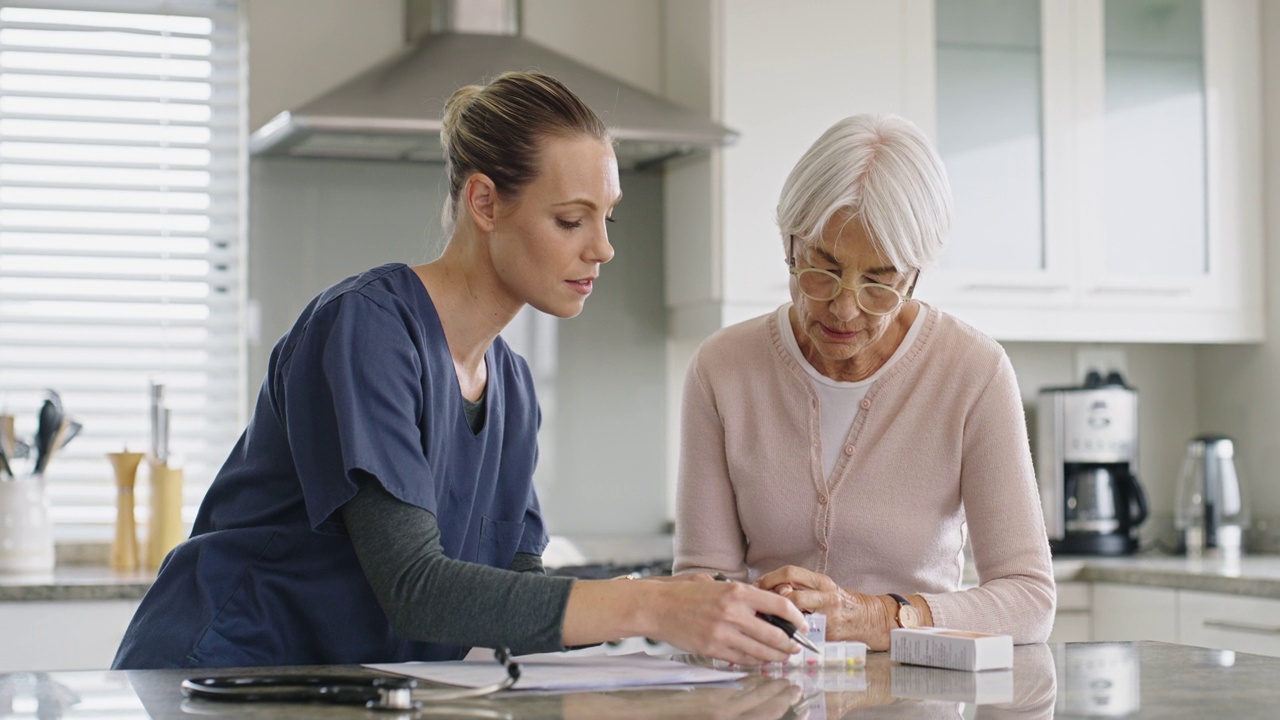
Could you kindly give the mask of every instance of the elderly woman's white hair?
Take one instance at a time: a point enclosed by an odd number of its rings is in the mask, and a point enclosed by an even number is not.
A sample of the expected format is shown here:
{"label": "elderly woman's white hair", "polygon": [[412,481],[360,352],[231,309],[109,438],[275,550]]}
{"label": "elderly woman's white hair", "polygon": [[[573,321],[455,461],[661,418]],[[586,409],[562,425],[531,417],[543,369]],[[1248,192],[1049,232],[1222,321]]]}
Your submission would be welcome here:
{"label": "elderly woman's white hair", "polygon": [[861,114],[842,119],[825,132],[799,160],[785,182],[777,210],[777,221],[786,247],[791,235],[804,244],[815,242],[833,216],[862,222],[882,257],[900,271],[926,268],[937,259],[950,228],[952,209],[951,192],[943,163],[920,129],[902,117]]}

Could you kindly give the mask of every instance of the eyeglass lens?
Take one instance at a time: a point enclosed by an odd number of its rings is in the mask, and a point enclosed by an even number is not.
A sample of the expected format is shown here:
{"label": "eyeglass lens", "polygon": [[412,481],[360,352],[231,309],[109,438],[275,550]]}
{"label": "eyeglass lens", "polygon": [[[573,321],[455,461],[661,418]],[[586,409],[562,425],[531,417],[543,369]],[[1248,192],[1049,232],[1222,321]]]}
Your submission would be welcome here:
{"label": "eyeglass lens", "polygon": [[[831,273],[818,269],[807,269],[796,272],[800,292],[813,299],[823,301],[832,300],[839,294],[843,286],[840,278]],[[875,284],[865,284],[857,287],[856,298],[858,305],[867,312],[881,314],[891,312],[902,302],[902,296],[891,287]]]}

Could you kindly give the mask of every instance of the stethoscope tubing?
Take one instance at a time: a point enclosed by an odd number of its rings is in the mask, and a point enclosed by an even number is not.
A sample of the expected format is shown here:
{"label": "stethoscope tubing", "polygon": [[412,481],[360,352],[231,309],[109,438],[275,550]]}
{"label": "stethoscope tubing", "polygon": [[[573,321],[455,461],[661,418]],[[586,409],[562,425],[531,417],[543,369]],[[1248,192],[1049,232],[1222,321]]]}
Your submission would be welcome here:
{"label": "stethoscope tubing", "polygon": [[494,653],[507,669],[507,675],[499,682],[479,687],[442,687],[420,688],[417,679],[391,676],[285,675],[202,677],[184,679],[181,685],[184,695],[190,698],[234,702],[316,702],[363,705],[367,708],[381,710],[409,710],[421,707],[424,702],[438,702],[479,698],[511,688],[520,677],[519,664],[512,662],[506,648],[500,648]]}

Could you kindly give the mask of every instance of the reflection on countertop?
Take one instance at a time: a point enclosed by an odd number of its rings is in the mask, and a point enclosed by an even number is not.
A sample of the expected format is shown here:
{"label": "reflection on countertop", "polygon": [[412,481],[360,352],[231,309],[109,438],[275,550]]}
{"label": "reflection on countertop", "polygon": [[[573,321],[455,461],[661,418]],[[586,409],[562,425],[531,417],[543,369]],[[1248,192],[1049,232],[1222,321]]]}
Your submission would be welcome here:
{"label": "reflection on countertop", "polygon": [[195,715],[214,718],[419,718],[423,717],[552,718],[886,718],[957,717],[994,718],[1111,717],[1144,718],[1273,717],[1280,698],[1274,678],[1280,675],[1280,659],[1155,642],[1020,645],[1013,670],[972,673],[892,664],[885,653],[872,653],[863,669],[757,669],[743,679],[709,685],[553,694],[512,691],[480,700],[427,707],[418,712],[372,711],[359,707],[258,703],[247,704],[183,699],[180,680],[199,675],[238,674],[376,675],[357,666],[233,669],[217,671],[174,670],[13,673],[0,675],[0,718],[189,718]]}
{"label": "reflection on countertop", "polygon": [[552,694],[514,691],[481,700],[426,707],[420,713],[374,712],[358,707],[269,703],[233,703],[184,699],[179,688],[182,679],[198,675],[240,674],[376,675],[367,669],[352,666],[196,671],[167,670],[110,672],[14,673],[0,676],[0,718],[81,718],[109,716],[120,720],[201,716],[217,718],[269,717],[282,719],[323,717],[408,718],[432,716],[510,718],[844,718],[870,711],[881,717],[954,718],[968,705],[978,706],[977,717],[987,717],[987,708],[1001,717],[1052,718],[1057,677],[1053,652],[1048,645],[1018,647],[1014,669],[989,673],[973,673],[891,664],[886,653],[872,653],[864,669],[767,668],[750,671],[746,678],[711,684]]}

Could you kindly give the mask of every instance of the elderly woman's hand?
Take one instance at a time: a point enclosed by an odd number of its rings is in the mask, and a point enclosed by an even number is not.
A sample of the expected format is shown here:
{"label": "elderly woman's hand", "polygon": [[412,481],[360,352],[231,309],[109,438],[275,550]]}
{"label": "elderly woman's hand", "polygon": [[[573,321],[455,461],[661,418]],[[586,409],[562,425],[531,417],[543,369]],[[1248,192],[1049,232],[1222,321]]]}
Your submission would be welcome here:
{"label": "elderly woman's hand", "polygon": [[826,639],[834,641],[860,641],[866,643],[870,650],[887,650],[889,646],[889,629],[893,622],[890,610],[880,597],[851,591],[842,588],[826,575],[795,566],[785,566],[762,576],[755,583],[758,587],[782,594],[803,612],[822,612],[826,617]]}

